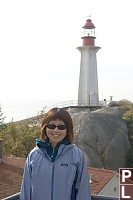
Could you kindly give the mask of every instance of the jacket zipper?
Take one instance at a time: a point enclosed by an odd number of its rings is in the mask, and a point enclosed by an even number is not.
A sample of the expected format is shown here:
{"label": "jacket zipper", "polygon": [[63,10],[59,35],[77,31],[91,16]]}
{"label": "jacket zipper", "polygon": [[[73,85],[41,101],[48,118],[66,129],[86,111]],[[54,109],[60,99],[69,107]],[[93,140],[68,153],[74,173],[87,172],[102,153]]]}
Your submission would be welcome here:
{"label": "jacket zipper", "polygon": [[55,163],[53,161],[52,165],[53,163],[52,172],[52,187],[51,196],[51,200],[53,200],[53,195],[54,183],[54,165]]}
{"label": "jacket zipper", "polygon": [[54,181],[54,168],[55,162],[54,161],[52,162],[52,161],[47,155],[46,153],[45,155],[48,159],[49,160],[53,163],[52,164],[52,185],[51,196],[51,200],[53,200],[53,195]]}
{"label": "jacket zipper", "polygon": [[[54,173],[55,161],[53,161],[52,164],[52,185],[51,196],[51,200],[53,200],[53,195],[54,181]],[[60,153],[56,158],[60,156],[60,155],[64,150],[66,146],[64,146],[64,147]],[[51,161],[52,161],[47,155],[46,153],[45,156]]]}
{"label": "jacket zipper", "polygon": [[[53,200],[53,195],[54,181],[54,161],[51,163],[53,164],[52,169],[52,185],[51,196],[51,200]],[[53,159],[54,152],[54,148],[53,151],[51,158]]]}
{"label": "jacket zipper", "polygon": [[[54,173],[55,169],[54,171],[55,163],[55,161],[53,161],[52,164],[53,164],[52,171],[52,187],[51,196],[51,200],[53,200],[53,196],[54,184]],[[64,147],[58,156],[62,153],[65,148],[66,147]],[[57,157],[56,156],[56,158],[57,158]]]}

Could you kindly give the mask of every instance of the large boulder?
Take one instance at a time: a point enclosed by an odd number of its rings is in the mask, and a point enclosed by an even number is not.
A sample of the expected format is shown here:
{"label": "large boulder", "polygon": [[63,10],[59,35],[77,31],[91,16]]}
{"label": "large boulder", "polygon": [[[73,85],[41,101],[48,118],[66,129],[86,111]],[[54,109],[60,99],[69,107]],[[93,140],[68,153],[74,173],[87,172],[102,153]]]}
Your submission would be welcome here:
{"label": "large boulder", "polygon": [[84,153],[87,164],[89,166],[100,168],[104,168],[108,169],[117,170],[120,168],[126,167],[125,166],[127,150],[128,151],[130,147],[130,145],[128,137],[127,127],[123,119],[122,118],[123,113],[116,108],[109,108],[99,109],[91,112],[89,108],[80,108],[76,107],[74,108],[70,108],[67,110],[70,114],[73,120],[74,125],[75,143]]}

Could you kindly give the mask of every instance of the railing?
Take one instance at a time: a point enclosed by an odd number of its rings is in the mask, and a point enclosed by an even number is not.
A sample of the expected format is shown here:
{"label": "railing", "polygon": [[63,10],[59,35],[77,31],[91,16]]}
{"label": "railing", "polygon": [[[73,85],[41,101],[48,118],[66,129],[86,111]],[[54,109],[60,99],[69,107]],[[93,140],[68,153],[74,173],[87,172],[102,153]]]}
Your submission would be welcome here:
{"label": "railing", "polygon": [[113,197],[106,196],[92,195],[91,196],[91,200],[119,200],[119,198],[117,197],[115,197],[111,196]]}
{"label": "railing", "polygon": [[[78,102],[78,100],[71,100],[69,101],[59,102],[53,105],[48,106],[48,110],[49,109],[53,107],[61,107],[76,106],[80,106],[78,105],[83,106],[88,106],[89,108],[88,102],[83,102],[85,103],[81,102],[83,103]],[[98,106],[106,106],[107,101],[99,101]]]}
{"label": "railing", "polygon": [[19,200],[20,193],[16,193],[18,194],[15,194],[6,198],[2,199],[3,200]]}
{"label": "railing", "polygon": [[[114,197],[102,196],[95,195],[91,195],[91,200],[119,200],[119,198],[118,197]],[[18,193],[16,194],[3,199],[1,200],[19,200],[19,197],[20,193]]]}

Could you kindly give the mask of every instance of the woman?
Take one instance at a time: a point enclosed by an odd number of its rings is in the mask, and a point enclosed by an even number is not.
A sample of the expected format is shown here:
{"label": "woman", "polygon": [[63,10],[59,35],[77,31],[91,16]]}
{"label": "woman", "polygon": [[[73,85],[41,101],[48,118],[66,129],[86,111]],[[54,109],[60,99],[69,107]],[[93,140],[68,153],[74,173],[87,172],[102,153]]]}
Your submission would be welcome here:
{"label": "woman", "polygon": [[68,112],[63,109],[59,108],[53,108],[46,114],[42,122],[41,135],[40,139],[36,139],[36,146],[30,153],[27,159],[24,172],[20,196],[20,200],[90,200],[91,198],[89,181],[87,168],[84,156],[82,152],[73,142],[73,136],[74,138],[73,129],[73,123],[71,118]]}

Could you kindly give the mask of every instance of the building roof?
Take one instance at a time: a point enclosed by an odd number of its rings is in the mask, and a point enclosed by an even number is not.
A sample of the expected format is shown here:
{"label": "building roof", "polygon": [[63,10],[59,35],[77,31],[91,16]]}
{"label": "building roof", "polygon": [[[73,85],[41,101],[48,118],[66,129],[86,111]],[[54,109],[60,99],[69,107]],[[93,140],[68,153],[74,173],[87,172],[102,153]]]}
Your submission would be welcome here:
{"label": "building roof", "polygon": [[0,164],[0,199],[2,199],[8,196],[10,196],[14,194],[19,192],[21,187],[22,180],[24,167],[26,159],[25,158],[21,158],[9,156],[2,156],[2,160],[3,160],[2,164]]}
{"label": "building roof", "polygon": [[91,20],[89,19],[87,19],[86,22],[82,28],[87,29],[94,29],[95,27]]}
{"label": "building roof", "polygon": [[[10,196],[16,193],[20,192],[21,185],[22,181],[23,173],[26,160],[26,158],[10,156],[3,156],[2,158],[3,162],[0,166],[0,199]],[[97,195],[101,190],[110,180],[117,172],[115,171],[103,169],[96,168],[92,167],[88,167],[89,179],[91,174],[92,178],[91,187],[91,193]]]}
{"label": "building roof", "polygon": [[92,167],[88,167],[88,170],[90,181],[93,181],[90,183],[91,189],[91,193],[97,195],[102,189],[110,180],[117,172],[118,171],[114,171],[105,169],[96,168]]}

